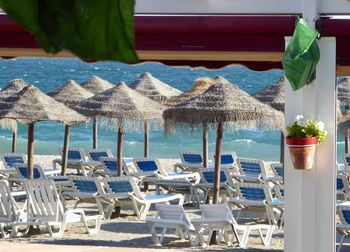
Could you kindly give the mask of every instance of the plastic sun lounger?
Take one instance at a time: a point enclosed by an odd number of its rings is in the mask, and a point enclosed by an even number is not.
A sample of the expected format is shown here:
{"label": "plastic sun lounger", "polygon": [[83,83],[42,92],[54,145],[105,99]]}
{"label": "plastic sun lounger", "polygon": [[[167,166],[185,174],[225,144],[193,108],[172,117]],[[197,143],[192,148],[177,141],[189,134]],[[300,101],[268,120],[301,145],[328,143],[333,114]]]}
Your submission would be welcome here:
{"label": "plastic sun lounger", "polygon": [[[52,180],[43,179],[39,180],[35,179],[25,181],[25,188],[27,193],[28,199],[27,203],[28,217],[27,225],[46,225],[52,237],[62,237],[66,228],[67,224],[71,223],[82,222],[90,235],[96,234],[99,231],[101,223],[101,215],[87,216],[82,209],[75,209],[65,210],[61,201],[55,185]],[[88,226],[88,221],[94,222],[92,227]],[[53,227],[59,227],[58,232],[54,231]]]}
{"label": "plastic sun lounger", "polygon": [[[87,159],[83,149],[81,148],[70,147],[68,150],[68,157],[67,168],[75,169],[79,172],[78,173],[80,172],[82,168],[81,166],[81,162],[88,160]],[[53,166],[56,170],[57,169],[57,165],[58,163],[61,167],[62,165],[62,158],[58,158],[58,159],[53,160]],[[59,148],[59,152],[62,157],[62,148]],[[82,174],[85,175],[87,174]]]}
{"label": "plastic sun lounger", "polygon": [[[0,181],[0,233],[3,238],[10,238],[18,236],[22,236],[27,233],[28,230],[22,233],[18,231],[18,226],[25,222],[27,217],[25,211],[19,207],[13,198],[12,192],[11,192],[9,187],[6,181]],[[10,227],[12,232],[8,233],[9,229]]]}
{"label": "plastic sun lounger", "polygon": [[[208,200],[214,188],[215,170],[216,169],[208,168],[203,168],[198,170],[199,173],[201,178],[200,182],[197,186],[205,193],[205,202]],[[226,200],[226,188],[227,180],[225,172],[222,170],[220,173],[220,194],[223,198],[223,200]]]}
{"label": "plastic sun lounger", "polygon": [[96,183],[100,179],[95,177],[75,176],[69,176],[68,179],[69,180],[72,187],[72,190],[63,192],[62,195],[65,196],[72,198],[76,200],[76,203],[74,207],[75,208],[77,207],[79,203],[84,202],[91,202],[96,203],[96,199],[95,198],[98,194],[98,189],[96,185]]}
{"label": "plastic sun lounger", "polygon": [[183,171],[198,171],[196,170],[200,168],[204,168],[203,165],[203,158],[201,153],[197,152],[179,152],[180,156],[181,162],[174,165],[174,169],[176,173],[178,168],[182,170]]}
{"label": "plastic sun lounger", "polygon": [[238,171],[237,169],[236,174],[232,175],[237,181],[244,182],[250,182],[259,183],[265,181],[267,176],[266,173],[266,169],[264,164],[263,161],[255,159],[239,158],[237,160],[238,167]]}
{"label": "plastic sun lounger", "polygon": [[[274,227],[273,225],[263,224],[256,224],[244,225],[238,224],[232,215],[231,212],[226,204],[217,204],[213,205],[201,205],[201,212],[202,210],[201,218],[191,219],[191,223],[194,225],[197,237],[201,246],[208,246],[210,240],[214,230],[217,230],[219,235],[219,240],[221,240],[222,235],[229,246],[235,238],[241,247],[246,247],[247,245],[249,236],[251,231],[256,230],[258,231],[262,243],[266,246],[270,244]],[[205,242],[203,234],[206,229],[209,229],[209,233],[208,237],[207,242]],[[232,239],[229,238],[229,232],[233,232]],[[242,233],[241,238],[238,236],[241,231]],[[265,230],[265,237],[263,234],[263,230]]]}
{"label": "plastic sun lounger", "polygon": [[[152,237],[153,242],[157,245],[161,245],[167,230],[170,229],[175,229],[180,239],[188,238],[191,243],[191,236],[190,231],[195,231],[193,226],[188,219],[184,211],[183,206],[179,205],[172,205],[156,204],[156,208],[157,212],[156,216],[153,218],[146,218],[146,221],[149,227]],[[160,238],[158,239],[157,228],[162,228],[162,232]]]}
{"label": "plastic sun lounger", "polygon": [[[248,183],[236,182],[236,191],[238,196],[235,198],[230,198],[229,203],[234,205],[241,209],[238,214],[236,218],[238,219],[240,215],[241,210],[249,209],[249,207],[254,207],[254,212],[260,207],[261,211],[266,213],[268,222],[271,224],[277,226],[282,224],[279,223],[283,223],[284,213],[284,209],[283,198],[279,197],[273,197],[270,189],[267,184]],[[277,192],[281,195],[281,189]]]}
{"label": "plastic sun lounger", "polygon": [[121,176],[119,177],[108,177],[104,178],[100,181],[95,180],[95,182],[99,192],[97,196],[95,196],[97,204],[99,209],[99,213],[105,217],[105,219],[110,219],[111,216],[115,207],[121,207],[125,205],[132,205],[135,212],[138,216],[138,209],[136,203],[131,196],[133,189],[128,176]]}
{"label": "plastic sun lounger", "polygon": [[136,182],[136,178],[130,178],[130,182],[132,186],[133,190],[133,192],[131,195],[133,199],[136,203],[141,205],[141,209],[138,209],[138,217],[143,220],[146,218],[148,212],[151,205],[152,204],[161,203],[165,203],[170,204],[170,201],[174,201],[174,200],[178,201],[178,205],[183,205],[184,200],[184,196],[180,194],[158,194],[160,193],[152,194],[143,194],[140,190]]}

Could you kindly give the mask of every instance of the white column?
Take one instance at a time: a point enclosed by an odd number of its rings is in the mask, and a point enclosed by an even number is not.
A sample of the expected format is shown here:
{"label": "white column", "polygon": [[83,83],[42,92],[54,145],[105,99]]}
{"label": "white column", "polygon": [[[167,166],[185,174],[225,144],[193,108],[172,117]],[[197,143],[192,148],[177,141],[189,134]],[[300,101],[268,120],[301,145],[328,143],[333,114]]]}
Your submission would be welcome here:
{"label": "white column", "polygon": [[319,43],[321,58],[317,68],[316,80],[312,84],[298,91],[293,92],[289,85],[288,81],[286,81],[286,100],[285,109],[286,125],[292,122],[297,114],[302,114],[306,117],[323,121],[326,125],[326,129],[328,132],[327,140],[317,148],[314,166],[311,170],[300,171],[293,168],[288,148],[285,148],[285,175],[286,199],[285,206],[286,210],[285,221],[285,252],[330,252],[335,251],[335,192],[336,170],[336,90],[335,40],[334,38],[322,38]]}

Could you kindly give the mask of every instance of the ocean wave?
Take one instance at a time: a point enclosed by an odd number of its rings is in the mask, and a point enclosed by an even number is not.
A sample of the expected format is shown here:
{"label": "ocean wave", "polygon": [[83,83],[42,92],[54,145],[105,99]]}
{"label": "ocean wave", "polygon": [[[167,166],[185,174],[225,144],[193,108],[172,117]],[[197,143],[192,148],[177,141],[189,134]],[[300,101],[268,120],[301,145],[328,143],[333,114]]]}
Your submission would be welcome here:
{"label": "ocean wave", "polygon": [[250,144],[256,143],[256,142],[250,139],[235,139],[237,140],[233,140],[233,142],[240,142]]}
{"label": "ocean wave", "polygon": [[134,145],[137,144],[137,141],[125,141],[126,144]]}
{"label": "ocean wave", "polygon": [[101,68],[97,67],[92,68],[95,70],[99,70]]}
{"label": "ocean wave", "polygon": [[341,145],[345,144],[345,141],[337,141],[337,144],[340,144],[338,145],[343,144]]}

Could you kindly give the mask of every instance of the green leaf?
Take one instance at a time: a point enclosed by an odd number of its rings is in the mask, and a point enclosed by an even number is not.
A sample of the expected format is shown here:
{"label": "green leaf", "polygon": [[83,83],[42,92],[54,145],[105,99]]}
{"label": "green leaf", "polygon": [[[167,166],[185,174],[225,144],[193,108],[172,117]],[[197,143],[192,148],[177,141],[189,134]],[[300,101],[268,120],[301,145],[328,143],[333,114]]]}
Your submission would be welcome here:
{"label": "green leaf", "polygon": [[33,34],[46,52],[55,53],[63,49],[68,50],[84,60],[88,61],[109,60],[117,60],[129,63],[139,61],[135,51],[134,38],[134,0],[62,0],[58,1],[46,0],[0,0],[0,6],[11,18],[25,29]]}

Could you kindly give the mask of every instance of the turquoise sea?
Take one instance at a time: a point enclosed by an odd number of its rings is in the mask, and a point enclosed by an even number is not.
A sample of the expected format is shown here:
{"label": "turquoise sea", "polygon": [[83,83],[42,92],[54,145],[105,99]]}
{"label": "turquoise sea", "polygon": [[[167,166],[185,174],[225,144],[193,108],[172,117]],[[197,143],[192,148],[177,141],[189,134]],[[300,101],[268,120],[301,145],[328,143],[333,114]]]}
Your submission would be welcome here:
{"label": "turquoise sea", "polygon": [[[214,77],[221,75],[248,93],[253,94],[271,84],[277,82],[282,74],[282,70],[274,70],[263,72],[255,72],[241,66],[231,66],[215,70],[209,70],[201,68],[170,67],[160,64],[148,64],[130,65],[113,62],[85,63],[77,59],[63,58],[19,58],[8,60],[0,59],[0,87],[4,88],[11,79],[21,78],[45,92],[62,85],[68,80],[72,79],[80,83],[95,75],[116,84],[120,81],[124,81],[128,84],[139,77],[143,72],[148,71],[157,78],[170,85],[183,91],[190,88],[196,78],[206,76]],[[267,160],[279,160],[279,153],[280,133],[276,131],[266,131],[242,129],[238,130],[227,129],[224,134],[223,145],[223,151],[235,151],[238,156],[256,158]],[[178,152],[187,150],[202,151],[201,132],[192,131],[189,127],[188,131],[182,130],[173,135],[165,136],[163,130],[159,129],[150,132],[150,156],[162,158],[178,158]],[[63,134],[64,128],[62,124],[50,122],[35,123],[35,154],[58,154],[58,149],[63,143]],[[125,133],[123,149],[125,157],[141,157],[143,153],[143,132],[138,132]],[[92,144],[92,127],[91,122],[88,126],[82,125],[71,129],[70,146],[89,148]],[[116,148],[116,133],[103,128],[99,128],[99,148],[110,148],[115,154]],[[12,133],[8,130],[0,130],[0,152],[9,152],[11,148],[11,141]],[[26,152],[27,125],[19,125],[17,146],[19,152]],[[214,151],[215,145],[215,132],[209,132],[209,151]],[[338,148],[338,161],[344,151],[344,144],[343,139],[339,137]]]}

